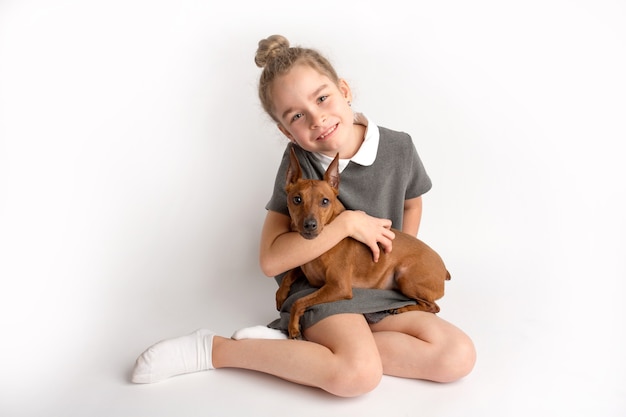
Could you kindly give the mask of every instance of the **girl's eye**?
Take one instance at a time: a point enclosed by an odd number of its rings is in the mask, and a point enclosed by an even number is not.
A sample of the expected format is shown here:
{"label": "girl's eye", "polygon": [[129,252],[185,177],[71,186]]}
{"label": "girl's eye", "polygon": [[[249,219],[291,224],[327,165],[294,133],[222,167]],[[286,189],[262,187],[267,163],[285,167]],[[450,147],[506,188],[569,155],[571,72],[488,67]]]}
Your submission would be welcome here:
{"label": "girl's eye", "polygon": [[296,121],[302,117],[304,115],[301,113],[297,113],[299,114],[295,114],[292,118],[292,122],[295,121]]}
{"label": "girl's eye", "polygon": [[320,97],[319,97],[318,101],[321,102],[327,101],[325,100],[329,97],[325,95]]}

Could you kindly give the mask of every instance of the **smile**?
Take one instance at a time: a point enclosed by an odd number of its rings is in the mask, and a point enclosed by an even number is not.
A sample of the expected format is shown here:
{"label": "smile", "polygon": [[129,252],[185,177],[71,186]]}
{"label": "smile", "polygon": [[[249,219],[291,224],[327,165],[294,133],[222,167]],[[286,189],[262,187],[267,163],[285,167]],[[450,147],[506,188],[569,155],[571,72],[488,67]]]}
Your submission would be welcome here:
{"label": "smile", "polygon": [[335,124],[333,127],[328,130],[318,137],[318,140],[323,140],[334,132],[337,128],[338,124]]}

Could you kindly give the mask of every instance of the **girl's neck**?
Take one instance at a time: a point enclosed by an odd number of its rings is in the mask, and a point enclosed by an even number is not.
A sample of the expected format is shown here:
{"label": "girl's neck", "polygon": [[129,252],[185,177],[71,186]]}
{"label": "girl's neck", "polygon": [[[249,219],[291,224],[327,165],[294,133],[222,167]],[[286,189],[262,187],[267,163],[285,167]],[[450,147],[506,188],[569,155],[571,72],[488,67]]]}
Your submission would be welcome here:
{"label": "girl's neck", "polygon": [[354,123],[353,126],[353,134],[350,141],[340,150],[340,159],[349,159],[353,157],[359,150],[365,138],[366,126],[359,124]]}

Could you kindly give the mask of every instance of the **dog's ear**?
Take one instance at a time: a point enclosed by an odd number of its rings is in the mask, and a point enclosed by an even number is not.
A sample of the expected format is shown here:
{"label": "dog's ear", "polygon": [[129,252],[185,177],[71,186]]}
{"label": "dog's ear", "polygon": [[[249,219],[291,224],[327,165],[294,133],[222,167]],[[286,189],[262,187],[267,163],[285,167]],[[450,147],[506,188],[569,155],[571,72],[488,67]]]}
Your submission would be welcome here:
{"label": "dog's ear", "polygon": [[302,177],[302,173],[300,165],[293,146],[290,149],[290,163],[287,170],[286,181],[287,186],[296,182]]}
{"label": "dog's ear", "polygon": [[339,152],[337,154],[329,166],[325,173],[324,178],[334,189],[338,190],[339,186]]}

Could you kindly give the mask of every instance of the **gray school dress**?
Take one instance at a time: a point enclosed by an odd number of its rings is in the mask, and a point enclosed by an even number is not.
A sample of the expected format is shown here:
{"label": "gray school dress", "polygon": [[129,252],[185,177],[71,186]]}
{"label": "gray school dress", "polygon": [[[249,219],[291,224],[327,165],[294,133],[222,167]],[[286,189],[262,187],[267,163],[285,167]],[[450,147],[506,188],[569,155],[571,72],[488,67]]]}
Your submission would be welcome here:
{"label": "gray school dress", "polygon": [[[365,211],[369,215],[392,220],[392,226],[397,229],[402,229],[402,220],[405,200],[418,197],[428,191],[432,185],[409,134],[375,126],[371,122],[368,130],[377,129],[379,133],[378,149],[372,165],[364,166],[350,161],[340,174],[339,199],[348,209]],[[391,310],[415,303],[413,300],[394,290],[354,289],[352,299],[320,304],[312,307],[307,310],[301,320],[302,330],[331,315],[343,313],[362,313],[369,323],[374,323],[389,315]],[[272,196],[265,209],[288,215],[285,187],[290,148],[294,147],[305,178],[322,179],[325,171],[318,156],[289,143],[285,151],[276,178]],[[290,310],[294,301],[317,290],[309,285],[305,278],[301,278],[295,282],[287,299],[282,307],[279,318],[268,324],[268,327],[281,330],[286,333],[290,317]],[[284,274],[281,274],[275,278],[279,285]]]}

